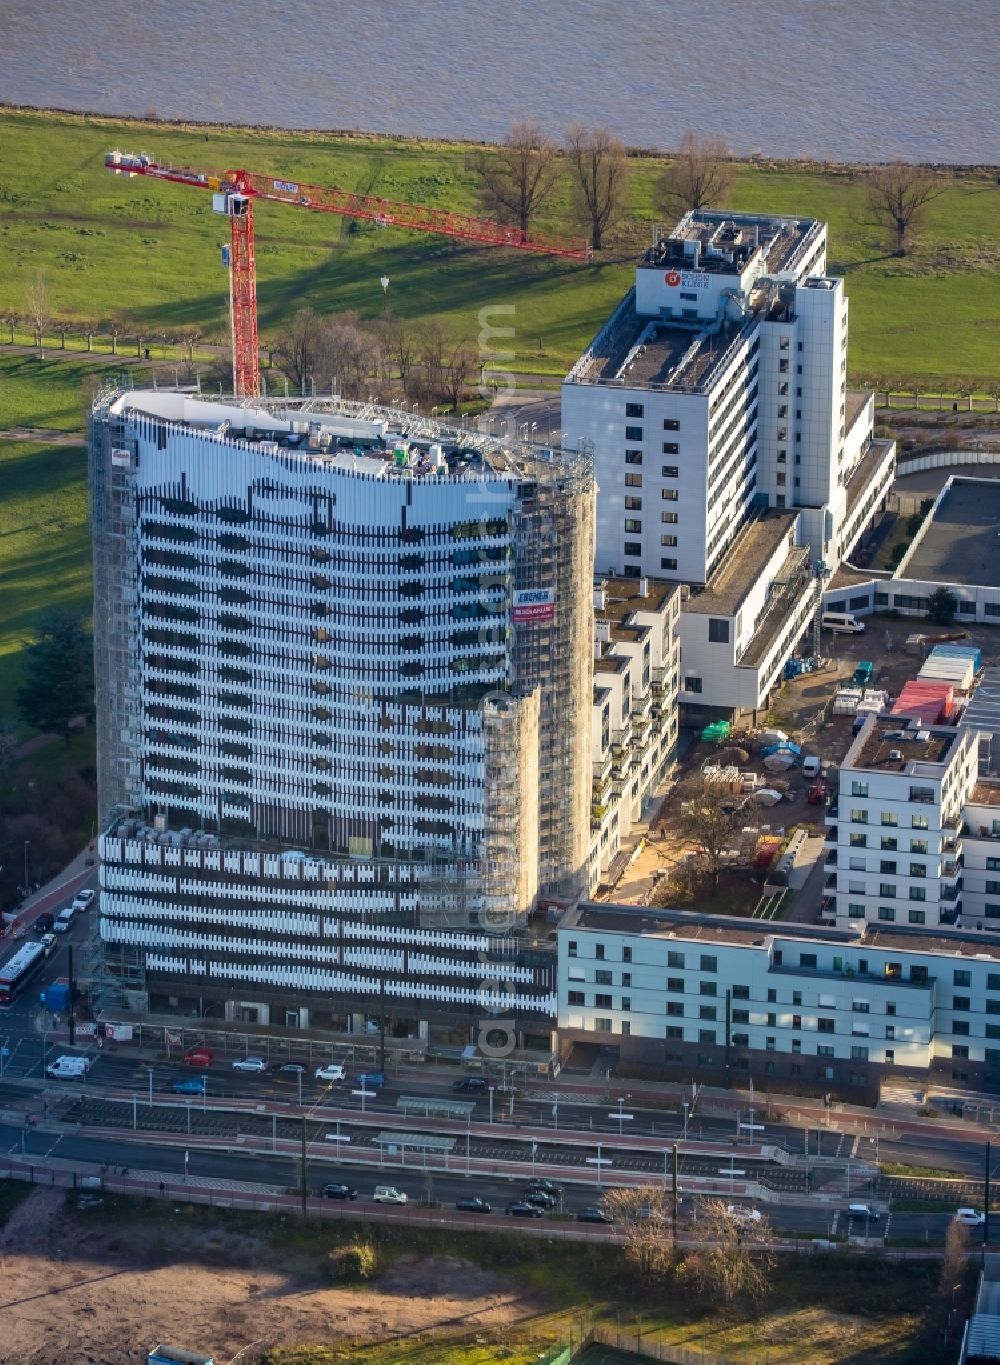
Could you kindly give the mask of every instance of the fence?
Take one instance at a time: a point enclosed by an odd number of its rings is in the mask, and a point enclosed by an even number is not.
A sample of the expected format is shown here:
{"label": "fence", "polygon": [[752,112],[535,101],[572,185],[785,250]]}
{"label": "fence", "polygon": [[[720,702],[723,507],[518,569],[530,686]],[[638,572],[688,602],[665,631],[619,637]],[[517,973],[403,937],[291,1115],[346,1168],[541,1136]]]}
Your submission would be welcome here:
{"label": "fence", "polygon": [[[610,1347],[652,1361],[663,1362],[667,1365],[746,1365],[734,1358],[683,1346],[644,1339],[642,1332],[629,1332],[617,1327],[595,1325],[590,1331],[575,1359],[584,1365],[592,1348],[596,1346]],[[759,1359],[759,1353],[755,1351],[754,1360]]]}

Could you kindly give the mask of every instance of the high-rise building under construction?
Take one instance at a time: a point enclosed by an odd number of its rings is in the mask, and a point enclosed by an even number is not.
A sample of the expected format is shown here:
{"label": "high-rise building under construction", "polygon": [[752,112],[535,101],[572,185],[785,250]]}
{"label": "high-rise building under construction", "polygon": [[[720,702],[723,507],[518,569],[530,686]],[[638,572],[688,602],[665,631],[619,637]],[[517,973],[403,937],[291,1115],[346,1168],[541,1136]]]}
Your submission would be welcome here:
{"label": "high-rise building under construction", "polygon": [[376,1012],[400,1035],[470,1042],[489,1021],[510,1018],[518,1036],[547,1033],[555,991],[550,957],[525,952],[519,932],[540,898],[571,899],[585,888],[590,830],[594,484],[590,454],[515,447],[394,413],[323,400],[218,402],[172,392],[104,393],[94,405],[91,426],[101,877],[100,941],[104,1002],[135,1011],[334,1031],[361,1031]]}

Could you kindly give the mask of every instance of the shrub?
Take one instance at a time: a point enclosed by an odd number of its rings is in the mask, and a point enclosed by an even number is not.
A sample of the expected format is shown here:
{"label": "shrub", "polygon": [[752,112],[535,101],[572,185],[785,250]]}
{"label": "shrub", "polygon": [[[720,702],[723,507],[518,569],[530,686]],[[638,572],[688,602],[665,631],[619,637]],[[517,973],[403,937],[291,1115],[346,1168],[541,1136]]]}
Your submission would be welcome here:
{"label": "shrub", "polygon": [[347,1283],[371,1280],[376,1273],[378,1266],[377,1252],[372,1243],[355,1241],[344,1246],[334,1248],[328,1253],[327,1262],[330,1278],[333,1283]]}

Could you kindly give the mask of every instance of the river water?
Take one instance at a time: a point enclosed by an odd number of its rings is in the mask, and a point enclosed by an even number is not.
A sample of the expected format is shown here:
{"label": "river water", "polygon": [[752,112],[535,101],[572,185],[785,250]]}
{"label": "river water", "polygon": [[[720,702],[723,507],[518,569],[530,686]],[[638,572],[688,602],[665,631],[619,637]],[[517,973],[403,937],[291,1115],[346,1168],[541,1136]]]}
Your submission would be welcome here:
{"label": "river water", "polygon": [[686,128],[724,135],[740,154],[849,160],[900,158],[958,163],[1000,162],[1000,0],[646,0],[488,0],[373,0],[368,4],[332,0],[64,0],[0,0],[0,101],[170,118],[480,139],[500,138],[515,118],[532,116],[554,134],[574,120],[605,124],[632,146],[674,147]]}

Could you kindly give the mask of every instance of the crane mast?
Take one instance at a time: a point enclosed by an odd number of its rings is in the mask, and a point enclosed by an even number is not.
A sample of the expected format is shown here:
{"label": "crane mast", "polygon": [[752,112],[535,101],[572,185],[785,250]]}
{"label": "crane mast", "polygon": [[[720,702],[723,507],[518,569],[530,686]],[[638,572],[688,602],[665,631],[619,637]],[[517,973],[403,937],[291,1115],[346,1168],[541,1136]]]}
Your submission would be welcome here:
{"label": "crane mast", "polygon": [[141,176],[212,191],[214,210],[229,218],[233,360],[235,391],[239,397],[256,397],[260,391],[254,231],[254,199],[258,199],[368,220],[380,226],[395,226],[444,235],[485,245],[498,246],[586,261],[591,254],[586,242],[571,242],[554,236],[524,233],[518,228],[448,210],[359,194],[336,187],[317,186],[270,177],[242,169],[219,172],[157,163],[145,153],[135,154],[116,151],[106,154],[105,165],[111,172],[129,177]]}

